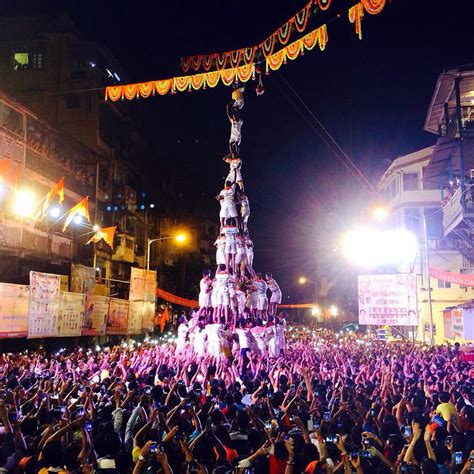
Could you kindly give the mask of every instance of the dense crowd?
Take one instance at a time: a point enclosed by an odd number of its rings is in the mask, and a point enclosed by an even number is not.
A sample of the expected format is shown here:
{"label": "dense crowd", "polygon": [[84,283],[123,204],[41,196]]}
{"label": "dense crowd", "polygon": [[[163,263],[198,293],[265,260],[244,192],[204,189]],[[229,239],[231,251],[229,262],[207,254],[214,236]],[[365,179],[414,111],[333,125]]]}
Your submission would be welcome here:
{"label": "dense crowd", "polygon": [[176,342],[129,344],[92,350],[4,354],[0,359],[0,471],[16,473],[128,473],[153,472],[174,473],[237,472],[282,474],[336,472],[422,472],[426,474],[471,471],[474,419],[472,370],[470,364],[463,361],[457,348],[441,347],[429,348],[404,342],[381,343],[359,335],[339,336],[329,332],[290,327],[287,331],[286,347],[277,358],[249,352],[244,363],[238,346],[226,355],[195,354],[190,344],[187,351],[176,350]]}

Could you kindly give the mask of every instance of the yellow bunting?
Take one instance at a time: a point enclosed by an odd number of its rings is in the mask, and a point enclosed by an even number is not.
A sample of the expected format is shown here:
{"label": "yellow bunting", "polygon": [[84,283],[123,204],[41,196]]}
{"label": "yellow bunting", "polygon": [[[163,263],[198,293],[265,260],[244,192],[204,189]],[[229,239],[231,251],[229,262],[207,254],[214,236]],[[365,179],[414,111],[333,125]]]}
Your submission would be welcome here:
{"label": "yellow bunting", "polygon": [[192,76],[182,76],[178,77],[174,77],[174,88],[177,90],[182,92],[188,90],[190,86],[190,77]]}
{"label": "yellow bunting", "polygon": [[123,91],[122,86],[110,86],[106,88],[106,100],[109,99],[115,102],[122,98]]}
{"label": "yellow bunting", "polygon": [[236,73],[235,69],[225,69],[221,71],[221,78],[223,83],[228,86],[232,84],[235,80]]}
{"label": "yellow bunting", "polygon": [[364,8],[369,14],[373,15],[377,14],[381,12],[385,6],[386,2],[386,0],[362,0],[362,5],[363,3]]}
{"label": "yellow bunting", "polygon": [[362,30],[361,23],[364,16],[364,8],[362,2],[355,5],[349,9],[348,14],[349,21],[355,25],[355,31],[361,41],[362,39]]}
{"label": "yellow bunting", "polygon": [[123,94],[126,99],[131,100],[138,97],[139,95],[138,96],[139,89],[138,84],[130,84],[123,86]]}
{"label": "yellow bunting", "polygon": [[172,87],[173,83],[173,79],[166,79],[164,80],[159,80],[154,82],[155,89],[158,94],[161,95],[165,95],[169,92]]}
{"label": "yellow bunting", "polygon": [[147,83],[142,83],[138,84],[139,94],[142,98],[147,98],[154,93],[154,83],[152,82],[145,82]]}
{"label": "yellow bunting", "polygon": [[221,71],[211,71],[213,72],[209,72],[205,73],[206,82],[207,86],[211,87],[212,88],[216,87],[219,82],[219,80],[221,76]]}

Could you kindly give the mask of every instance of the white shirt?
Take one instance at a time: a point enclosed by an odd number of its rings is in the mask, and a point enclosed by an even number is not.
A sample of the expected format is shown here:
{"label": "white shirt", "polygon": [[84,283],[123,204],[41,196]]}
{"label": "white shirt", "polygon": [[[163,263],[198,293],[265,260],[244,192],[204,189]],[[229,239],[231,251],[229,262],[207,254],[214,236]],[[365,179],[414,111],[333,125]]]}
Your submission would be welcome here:
{"label": "white shirt", "polygon": [[221,288],[226,287],[230,276],[228,272],[224,271],[222,272],[218,271],[215,276],[216,282],[216,286],[217,288]]}
{"label": "white shirt", "polygon": [[267,288],[267,284],[262,280],[254,280],[253,283],[257,290],[257,295],[260,296],[266,296]]}
{"label": "white shirt", "polygon": [[227,203],[233,203],[234,199],[235,189],[235,185],[231,185],[233,186],[223,188],[220,192],[219,196],[222,196],[223,198],[220,202]]}
{"label": "white shirt", "polygon": [[243,120],[235,121],[233,120],[231,124],[231,133],[230,140],[233,141],[240,141],[241,139],[241,129],[243,122]]}
{"label": "white shirt", "polygon": [[277,282],[272,278],[273,279],[267,280],[267,284],[268,288],[273,293],[279,292],[281,291],[279,286]]}
{"label": "white shirt", "polygon": [[231,241],[235,240],[238,232],[238,228],[234,226],[226,226],[225,225],[224,230],[226,241]]}
{"label": "white shirt", "polygon": [[203,294],[208,294],[210,291],[210,287],[212,282],[208,279],[204,278],[202,278],[200,282],[200,292]]}
{"label": "white shirt", "polygon": [[237,244],[237,253],[242,255],[246,253],[246,245],[245,238],[241,236],[237,236],[236,242]]}
{"label": "white shirt", "polygon": [[241,205],[241,213],[244,217],[245,216],[250,214],[250,210],[249,201],[247,197],[248,196],[243,195],[240,199]]}
{"label": "white shirt", "polygon": [[235,331],[238,336],[240,349],[249,349],[250,347],[250,342],[249,337],[250,333],[247,329],[237,328]]}

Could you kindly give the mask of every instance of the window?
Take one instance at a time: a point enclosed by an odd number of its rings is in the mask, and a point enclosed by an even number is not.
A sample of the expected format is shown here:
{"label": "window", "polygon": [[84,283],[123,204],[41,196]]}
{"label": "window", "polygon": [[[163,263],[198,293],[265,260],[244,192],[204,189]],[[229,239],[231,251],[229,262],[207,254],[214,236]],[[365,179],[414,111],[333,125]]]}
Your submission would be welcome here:
{"label": "window", "polygon": [[444,288],[446,289],[451,288],[451,282],[446,281],[442,280],[438,280],[438,288]]}
{"label": "window", "polygon": [[76,109],[80,108],[81,104],[80,99],[80,95],[78,94],[68,94],[65,96],[65,100],[67,108],[72,109]]}
{"label": "window", "polygon": [[403,176],[403,190],[405,191],[409,191],[418,190],[418,173],[404,173]]}
{"label": "window", "polygon": [[13,56],[13,70],[36,70],[43,69],[43,54],[39,52],[15,52]]}

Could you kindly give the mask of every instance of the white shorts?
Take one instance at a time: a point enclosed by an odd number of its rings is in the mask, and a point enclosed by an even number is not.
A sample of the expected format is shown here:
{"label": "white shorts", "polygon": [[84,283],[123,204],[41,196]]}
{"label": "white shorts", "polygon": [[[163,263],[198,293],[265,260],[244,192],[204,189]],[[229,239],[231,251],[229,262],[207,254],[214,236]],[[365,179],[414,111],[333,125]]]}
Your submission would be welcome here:
{"label": "white shorts", "polygon": [[226,288],[222,288],[217,291],[217,295],[216,300],[218,306],[228,306],[229,304],[229,294],[227,289]]}
{"label": "white shorts", "polygon": [[281,304],[282,299],[282,295],[281,291],[277,291],[272,293],[270,299],[270,303],[274,303]]}
{"label": "white shorts", "polygon": [[217,293],[218,292],[215,291],[211,292],[211,304],[212,308],[216,308],[217,306]]}
{"label": "white shorts", "polygon": [[237,251],[236,258],[236,263],[239,264],[243,262],[244,263],[246,263],[247,259],[246,258],[246,254],[244,253],[238,253]]}
{"label": "white shorts", "polygon": [[254,258],[254,253],[252,252],[247,252],[246,255],[246,260],[249,265],[252,266]]}
{"label": "white shorts", "polygon": [[268,309],[268,300],[267,296],[263,295],[258,295],[257,300],[257,308],[259,311],[263,311]]}
{"label": "white shorts", "polygon": [[257,309],[258,303],[258,301],[257,296],[255,292],[248,294],[247,303],[247,307],[250,309]]}
{"label": "white shorts", "polygon": [[225,253],[228,254],[236,254],[237,252],[237,247],[235,239],[226,239],[225,249]]}
{"label": "white shorts", "polygon": [[220,219],[224,218],[237,217],[238,215],[235,204],[233,203],[223,203],[221,204],[220,215]]}
{"label": "white shorts", "polygon": [[199,306],[200,308],[205,307],[210,307],[211,305],[211,293],[200,293],[199,296]]}
{"label": "white shorts", "polygon": [[225,256],[224,247],[223,249],[216,252],[216,265],[225,264]]}

